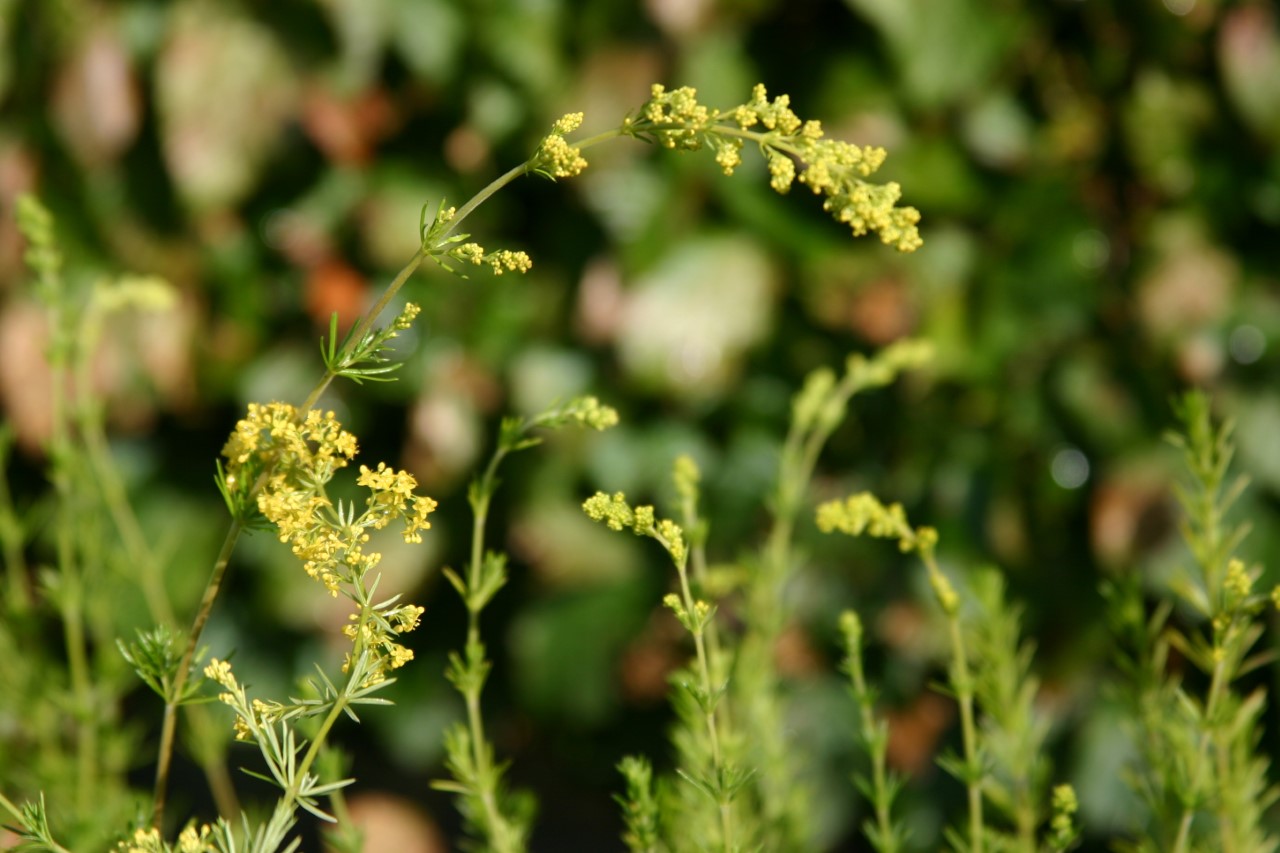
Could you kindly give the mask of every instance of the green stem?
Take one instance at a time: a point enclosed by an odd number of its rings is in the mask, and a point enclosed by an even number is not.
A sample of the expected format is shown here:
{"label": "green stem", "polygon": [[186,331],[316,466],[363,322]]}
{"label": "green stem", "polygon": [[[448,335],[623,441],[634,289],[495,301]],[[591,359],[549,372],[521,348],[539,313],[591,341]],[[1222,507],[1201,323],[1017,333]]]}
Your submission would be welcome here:
{"label": "green stem", "polygon": [[153,807],[152,826],[162,828],[167,787],[176,731],[177,709],[185,691],[190,669],[196,653],[200,637],[210,615],[242,528],[240,521],[233,520],[216,559],[189,634],[187,644],[177,670],[172,691],[166,702],[163,720],[153,795]]}
{"label": "green stem", "polygon": [[860,645],[856,645],[851,641],[849,651],[849,671],[859,709],[861,726],[872,762],[872,796],[878,830],[882,846],[878,846],[879,853],[896,853],[898,848],[891,817],[886,762],[887,741],[876,718],[871,694],[867,687]]}
{"label": "green stem", "polygon": [[[711,678],[703,627],[698,619],[694,624],[698,624],[697,630],[692,631],[694,642],[701,690],[708,700],[705,706],[704,714],[718,785],[723,783],[725,776],[725,762],[722,754],[716,714],[716,703],[709,700],[715,694]],[[718,791],[720,799],[718,803],[720,817],[724,853],[732,853],[735,849],[731,804],[723,796],[723,791]],[[687,551],[676,564],[684,609],[696,621],[697,604],[690,587],[687,567],[688,557]],[[668,544],[654,528],[649,533],[671,551]]]}
{"label": "green stem", "polygon": [[72,691],[74,697],[76,742],[76,808],[82,814],[90,809],[97,782],[97,734],[98,716],[94,707],[94,691],[90,674],[84,611],[84,575],[76,544],[76,533],[81,527],[79,516],[80,499],[73,487],[76,477],[73,468],[77,462],[71,431],[71,402],[67,385],[67,371],[73,360],[68,356],[72,350],[62,311],[56,301],[50,303],[50,322],[54,338],[50,351],[52,424],[50,454],[53,461],[52,478],[58,498],[56,533],[57,559],[61,574],[62,593],[59,597]]}
{"label": "green stem", "polygon": [[347,695],[345,691],[336,698],[332,707],[312,739],[302,760],[297,767],[290,785],[285,794],[285,802],[291,806],[297,801],[300,790],[300,786],[319,754],[327,737],[337,720],[347,707]]}
{"label": "green stem", "polygon": [[[1200,733],[1189,781],[1189,790],[1193,798],[1198,797],[1212,739],[1212,731],[1206,730]],[[1219,702],[1226,689],[1225,661],[1219,660],[1214,668],[1202,718],[1207,721],[1215,720]],[[1171,853],[1186,853],[1189,849],[1191,828],[1195,812],[1194,801],[1184,808],[1179,824],[1178,833]],[[1224,842],[1229,833],[1225,824],[1223,830]],[[1224,851],[1232,850],[1224,844]]]}
{"label": "green stem", "polygon": [[[429,252],[433,252],[444,245],[448,237],[455,233],[462,222],[482,204],[499,191],[512,182],[530,172],[535,165],[538,158],[536,154],[524,162],[512,168],[489,184],[474,196],[456,212],[449,224]],[[629,134],[624,128],[616,128],[573,143],[573,146],[581,150]]]}
{"label": "green stem", "polygon": [[[970,853],[982,853],[984,846],[984,821],[973,682],[959,613],[957,608],[947,608],[948,627],[953,656],[951,686],[955,693],[960,710],[963,745],[966,769],[965,773],[970,829]],[[931,577],[941,577],[942,573],[931,550],[923,547],[919,553]]]}
{"label": "green stem", "polygon": [[[510,827],[499,806],[493,784],[492,752],[487,743],[481,705],[483,685],[472,680],[464,692],[473,758],[477,777],[484,783],[479,794],[491,835],[490,842],[498,853],[515,853],[517,847]],[[491,499],[496,486],[496,471],[509,450],[501,444],[495,451],[475,488],[472,501],[473,521],[470,559],[467,576],[467,604],[468,614],[467,649],[479,648],[481,643],[480,620],[483,604],[475,600],[474,593],[482,586],[485,530]]]}

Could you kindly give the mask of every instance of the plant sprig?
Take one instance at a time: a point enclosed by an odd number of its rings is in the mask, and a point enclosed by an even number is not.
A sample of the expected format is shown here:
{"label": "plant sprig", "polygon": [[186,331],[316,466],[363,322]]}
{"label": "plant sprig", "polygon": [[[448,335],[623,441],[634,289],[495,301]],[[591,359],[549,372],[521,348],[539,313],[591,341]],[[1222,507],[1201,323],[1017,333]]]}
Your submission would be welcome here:
{"label": "plant sprig", "polygon": [[473,515],[471,556],[465,576],[445,567],[444,575],[459,595],[468,611],[468,626],[464,650],[450,654],[446,676],[464,698],[467,720],[452,727],[445,734],[446,765],[453,778],[434,782],[432,787],[457,794],[460,809],[472,834],[483,840],[494,853],[520,853],[525,849],[534,807],[530,797],[506,791],[504,783],[505,764],[496,761],[492,744],[487,740],[481,706],[483,690],[492,666],[481,638],[480,621],[483,610],[507,582],[506,555],[485,549],[485,532],[490,505],[499,482],[496,472],[509,454],[537,446],[544,440],[539,432],[573,426],[601,431],[618,424],[618,413],[592,396],[582,396],[532,416],[514,416],[503,419],[494,452],[483,473],[471,483],[468,496]]}

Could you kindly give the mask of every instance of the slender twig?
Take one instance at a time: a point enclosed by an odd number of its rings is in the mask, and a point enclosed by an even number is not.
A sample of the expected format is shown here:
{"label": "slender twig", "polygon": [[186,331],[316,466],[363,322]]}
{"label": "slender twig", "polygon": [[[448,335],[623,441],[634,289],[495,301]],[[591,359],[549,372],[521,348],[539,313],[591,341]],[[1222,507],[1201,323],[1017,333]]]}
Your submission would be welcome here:
{"label": "slender twig", "polygon": [[187,644],[176,672],[171,695],[166,703],[163,719],[153,798],[152,825],[158,828],[162,826],[168,780],[176,731],[176,721],[178,705],[185,691],[190,669],[197,650],[199,639],[210,615],[233,551],[243,527],[240,521],[233,520],[216,559],[189,634]]}
{"label": "slender twig", "polygon": [[[513,853],[516,849],[510,828],[498,804],[496,791],[491,783],[493,779],[492,753],[487,744],[481,707],[482,684],[479,679],[468,679],[464,693],[476,779],[486,780],[479,793],[486,818],[486,823],[492,834],[490,841],[499,853]],[[488,512],[496,483],[496,471],[510,449],[500,443],[474,490],[472,499],[473,519],[470,560],[468,566],[466,603],[468,611],[467,649],[476,648],[480,645],[480,616],[483,604],[477,601],[475,594],[483,582],[484,539]]]}

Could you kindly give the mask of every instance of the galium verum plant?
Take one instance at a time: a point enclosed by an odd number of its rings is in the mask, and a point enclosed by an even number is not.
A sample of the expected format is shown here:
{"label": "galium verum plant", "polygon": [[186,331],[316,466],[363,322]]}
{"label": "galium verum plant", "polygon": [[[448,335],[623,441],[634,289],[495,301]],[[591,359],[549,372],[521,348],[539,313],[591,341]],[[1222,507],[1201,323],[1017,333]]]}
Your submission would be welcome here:
{"label": "galium verum plant", "polygon": [[[399,639],[419,623],[421,607],[377,598],[379,554],[366,549],[370,532],[399,521],[407,542],[419,541],[436,503],[418,494],[413,476],[386,466],[361,467],[357,483],[370,491],[362,506],[330,498],[328,484],[356,455],[356,440],[318,402],[336,378],[380,382],[394,378],[393,339],[412,323],[419,309],[408,303],[389,324],[378,320],[425,259],[449,269],[486,266],[495,275],[529,270],[533,261],[521,250],[487,250],[459,229],[469,215],[495,193],[525,173],[556,179],[576,177],[589,165],[582,151],[615,138],[632,138],[677,151],[711,150],[724,174],[733,175],[749,142],[765,157],[773,189],[785,194],[797,181],[822,198],[824,208],[856,236],[871,233],[904,253],[920,246],[917,210],[901,205],[898,185],[868,180],[885,160],[885,151],[826,138],[819,122],[800,120],[786,95],[771,99],[760,85],[742,105],[720,110],[699,104],[694,89],[653,86],[649,100],[614,129],[583,139],[569,139],[584,121],[580,113],[558,119],[527,161],[504,173],[459,208],[441,201],[429,222],[423,206],[418,250],[362,318],[339,340],[336,316],[322,345],[324,373],[300,404],[253,403],[226,443],[216,480],[232,519],[189,630],[181,637],[165,627],[174,620],[162,596],[153,596],[152,615],[158,626],[122,648],[123,658],[164,699],[155,782],[145,820],[133,832],[116,831],[122,851],[293,850],[300,842],[288,839],[299,809],[333,821],[319,801],[327,796],[340,817],[344,779],[321,780],[314,771],[334,725],[343,715],[356,720],[356,707],[386,702],[378,694],[412,655]],[[339,676],[319,669],[300,698],[273,700],[251,696],[224,659],[205,660],[200,641],[242,532],[271,528],[299,559],[305,573],[354,606],[346,634],[351,643]],[[661,543],[677,568],[681,592],[666,603],[694,637],[696,652],[686,711],[703,722],[689,756],[706,749],[711,759],[682,769],[691,787],[715,802],[716,828],[707,831],[728,850],[795,836],[801,820],[779,803],[787,773],[756,777],[744,743],[772,719],[767,696],[740,736],[717,711],[732,663],[743,664],[727,638],[722,649],[713,605],[694,591],[706,575],[691,474],[685,467],[683,511],[693,544],[695,578],[690,579],[690,550],[679,524],[617,501],[600,512],[632,513],[629,527]],[[501,803],[501,770],[484,735],[479,698],[489,667],[479,633],[480,612],[505,581],[503,559],[483,549],[485,518],[500,458],[535,441],[532,431],[575,423],[600,429],[617,417],[589,398],[504,426],[492,464],[471,492],[475,520],[472,556],[465,576],[449,575],[470,613],[466,645],[448,672],[467,703],[468,720],[448,735],[452,788],[481,843],[503,852],[525,849],[528,809]],[[224,814],[211,824],[185,823],[174,846],[165,840],[167,792],[180,715],[197,725],[201,676],[218,685],[218,697],[233,710],[236,738],[255,742],[281,795],[265,823],[236,822],[234,793],[218,797]],[[93,566],[93,554],[76,546],[77,524],[85,520],[85,496],[69,488],[78,457],[74,417],[56,415],[52,457],[61,511],[57,547],[59,617],[66,626],[72,695],[77,696],[81,794],[92,789],[98,746],[93,672],[85,661],[83,569]],[[55,378],[69,366],[77,332],[65,313],[50,217],[32,200],[24,206],[32,267],[53,315]],[[100,454],[96,462],[111,525],[154,579],[162,574],[159,559],[137,537],[139,529]],[[29,847],[62,851],[40,797],[21,808],[0,797]],[[775,561],[754,595],[783,581],[793,504],[786,503],[774,541]],[[834,422],[829,412],[815,442],[802,443],[793,474],[805,477]],[[31,596],[12,560],[6,567],[10,606],[21,606]],[[768,780],[735,821],[733,799],[755,777]],[[218,760],[205,767],[216,790]],[[764,824],[747,819],[761,805]],[[82,418],[83,435],[92,438],[91,421]],[[54,393],[55,402],[72,400],[68,393]],[[74,809],[88,811],[83,795]]]}

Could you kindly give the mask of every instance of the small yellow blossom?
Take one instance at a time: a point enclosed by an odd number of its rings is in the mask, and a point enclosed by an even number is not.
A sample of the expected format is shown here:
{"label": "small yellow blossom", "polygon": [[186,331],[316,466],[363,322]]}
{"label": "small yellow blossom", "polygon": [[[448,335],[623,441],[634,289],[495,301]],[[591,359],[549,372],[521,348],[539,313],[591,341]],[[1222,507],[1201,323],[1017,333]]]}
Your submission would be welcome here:
{"label": "small yellow blossom", "polygon": [[553,124],[551,134],[544,138],[540,144],[534,160],[533,169],[550,175],[554,178],[578,176],[588,165],[579,148],[571,146],[564,138],[565,134],[572,132],[582,124],[583,113],[572,113],[564,116]]}
{"label": "small yellow blossom", "polygon": [[451,254],[460,260],[469,262],[475,265],[480,265],[483,261],[485,256],[485,252],[482,246],[474,242],[470,242],[462,245],[452,251]]}
{"label": "small yellow blossom", "polygon": [[1053,814],[1050,823],[1050,830],[1054,845],[1058,849],[1063,849],[1070,844],[1077,832],[1074,817],[1079,808],[1078,800],[1073,787],[1067,784],[1055,786],[1052,793],[1052,810]]}
{"label": "small yellow blossom", "polygon": [[237,689],[238,685],[229,663],[215,658],[205,667],[204,672],[206,677],[228,689],[233,690]]}
{"label": "small yellow blossom", "polygon": [[552,133],[562,136],[577,130],[581,125],[584,119],[584,113],[580,112],[566,114],[552,125]]}
{"label": "small yellow blossom", "polygon": [[732,138],[717,145],[715,160],[726,176],[732,176],[733,172],[742,162],[741,152],[744,142],[739,138]]}
{"label": "small yellow blossom", "polygon": [[656,517],[654,508],[648,505],[636,506],[634,512],[634,517],[632,525],[633,531],[639,535],[643,535],[654,529]]}
{"label": "small yellow blossom", "polygon": [[425,611],[424,607],[412,605],[406,605],[396,611],[392,620],[395,624],[395,631],[399,633],[406,633],[418,627],[421,618]]}
{"label": "small yellow blossom", "polygon": [[601,491],[584,502],[583,509],[590,519],[605,523],[610,529],[618,531],[630,529],[637,535],[652,537],[665,547],[677,566],[683,566],[687,552],[681,528],[669,519],[657,520],[653,506],[644,505],[633,508],[626,503],[624,494],[620,492],[610,496]]}
{"label": "small yellow blossom", "polygon": [[619,531],[631,527],[636,516],[625,500],[625,496],[621,491],[610,496],[602,492],[597,493],[583,503],[583,509],[587,516],[593,520],[603,522],[612,530]]}
{"label": "small yellow blossom", "polygon": [[713,609],[711,605],[704,600],[699,599],[694,602],[694,615],[699,625],[703,625],[710,618]]}
{"label": "small yellow blossom", "polygon": [[677,566],[683,566],[687,553],[682,528],[669,519],[663,519],[658,522],[656,532],[670,554]]}
{"label": "small yellow blossom", "polygon": [[1253,581],[1243,562],[1239,558],[1234,558],[1229,561],[1224,584],[1226,590],[1238,600],[1243,600],[1251,594]]}
{"label": "small yellow blossom", "polygon": [[959,611],[959,597],[947,576],[930,565],[929,570],[929,581],[939,605],[948,616],[953,616]]}
{"label": "small yellow blossom", "polygon": [[501,250],[490,254],[485,257],[485,262],[489,264],[495,275],[502,275],[505,271],[525,273],[529,271],[533,266],[531,258],[524,252],[520,251]]}
{"label": "small yellow blossom", "polygon": [[785,154],[770,149],[767,153],[768,168],[770,175],[770,185],[777,193],[787,193],[791,187],[796,175],[795,165],[792,159]]}

